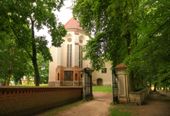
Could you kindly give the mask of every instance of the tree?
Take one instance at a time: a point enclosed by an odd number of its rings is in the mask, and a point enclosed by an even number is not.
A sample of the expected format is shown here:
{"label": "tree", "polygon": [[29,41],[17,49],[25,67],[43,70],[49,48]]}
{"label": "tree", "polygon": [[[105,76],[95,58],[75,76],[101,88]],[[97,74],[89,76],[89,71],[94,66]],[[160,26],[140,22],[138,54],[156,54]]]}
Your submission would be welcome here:
{"label": "tree", "polygon": [[86,49],[86,53],[87,53],[86,57],[91,59],[92,64],[93,68],[98,69],[101,67],[105,60],[111,60],[114,68],[117,64],[124,62],[123,61],[129,53],[130,55],[130,49],[135,41],[136,33],[136,24],[137,20],[135,20],[136,16],[136,10],[138,7],[138,1],[136,0],[105,0],[106,1],[98,0],[92,0],[94,1],[86,0],[77,0],[74,7],[73,12],[75,17],[79,20],[82,27],[89,33],[94,33],[94,38],[90,38],[92,39],[88,42]]}
{"label": "tree", "polygon": [[0,2],[0,3],[2,7],[1,10],[4,11],[2,15],[5,19],[7,23],[6,27],[9,29],[5,31],[11,31],[19,47],[23,49],[27,54],[31,60],[34,68],[34,74],[35,85],[39,87],[40,77],[37,61],[37,52],[41,53],[45,60],[47,60],[51,59],[51,56],[48,48],[47,47],[47,40],[43,37],[36,37],[35,34],[35,28],[39,30],[44,28],[42,27],[45,26],[49,29],[49,33],[52,37],[52,45],[55,46],[60,46],[60,45],[63,41],[62,37],[66,34],[66,32],[63,26],[59,23],[57,23],[54,13],[54,10],[59,10],[63,3],[63,0],[34,0],[30,1],[16,0],[6,0],[2,2]]}
{"label": "tree", "polygon": [[169,9],[170,2],[166,0],[153,0],[151,1],[146,1],[141,4],[140,11],[140,16],[139,14],[140,20],[138,30],[139,35],[138,38],[138,44],[135,48],[131,56],[128,58],[126,60],[129,66],[129,70],[134,70],[134,68],[139,71],[137,75],[136,73],[136,78],[140,78],[142,74],[144,76],[146,81],[147,81],[151,84],[154,84],[156,89],[156,86],[163,85],[167,85],[166,81],[167,82],[169,82],[170,78],[168,70],[170,70],[169,68],[170,64],[169,62],[170,52],[170,47],[169,45],[170,41],[170,37],[169,32],[170,32],[169,28],[170,24],[170,17],[169,19],[170,13],[168,12],[167,12],[170,8]]}
{"label": "tree", "polygon": [[158,85],[158,83],[168,81],[169,83],[169,72],[168,74],[169,67],[170,45],[169,47],[170,39],[169,32],[170,20],[169,15],[170,17],[169,10],[170,2],[166,0],[104,0],[92,0],[94,1],[86,0],[76,0],[73,11],[75,17],[79,20],[81,25],[89,34],[93,33],[94,35],[88,43],[86,47],[86,58],[90,58],[92,65],[95,69],[99,69],[106,59],[112,61],[112,66],[114,67],[118,64],[123,62],[127,64],[130,75],[131,80],[133,80],[134,86],[134,91],[146,85],[148,81],[152,84]]}
{"label": "tree", "polygon": [[116,65],[122,63],[127,56],[131,54],[130,53],[133,49],[133,47],[137,44],[136,41],[137,32],[136,29],[138,20],[136,18],[138,6],[138,0],[92,0],[94,1],[88,0],[77,0],[73,9],[73,13],[75,17],[79,20],[81,25],[89,35],[94,33],[94,37],[91,37],[91,40],[89,40],[85,49],[86,51],[86,55],[85,57],[90,59],[92,64],[93,68],[98,70],[103,67],[104,62],[108,60],[112,62],[113,93],[113,100],[114,102],[118,102],[116,96],[114,96],[115,94],[119,94],[114,90],[117,88],[117,84],[116,79],[117,77],[115,69]]}
{"label": "tree", "polygon": [[49,66],[49,61],[44,60],[42,56],[39,54],[38,55],[38,60],[40,61],[38,61],[40,73],[41,75],[40,83],[45,84],[49,83],[48,82]]}
{"label": "tree", "polygon": [[14,78],[15,82],[18,82],[24,75],[26,71],[28,66],[27,65],[29,64],[27,64],[29,60],[27,58],[23,50],[22,49],[18,49],[15,43],[15,42],[14,38],[7,39],[11,36],[5,34],[4,35],[6,39],[0,40],[0,45],[1,43],[0,50],[0,70],[1,74],[0,72],[1,83],[3,83],[5,85],[9,85],[9,83],[12,77]]}

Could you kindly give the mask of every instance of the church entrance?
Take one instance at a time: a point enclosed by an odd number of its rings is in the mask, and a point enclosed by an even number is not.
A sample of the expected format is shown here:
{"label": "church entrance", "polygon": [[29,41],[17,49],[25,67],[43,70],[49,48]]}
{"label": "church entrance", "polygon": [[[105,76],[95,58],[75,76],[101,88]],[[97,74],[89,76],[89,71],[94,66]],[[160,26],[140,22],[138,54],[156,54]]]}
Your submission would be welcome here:
{"label": "church entrance", "polygon": [[66,86],[72,86],[73,84],[73,71],[64,71],[64,78],[63,85]]}

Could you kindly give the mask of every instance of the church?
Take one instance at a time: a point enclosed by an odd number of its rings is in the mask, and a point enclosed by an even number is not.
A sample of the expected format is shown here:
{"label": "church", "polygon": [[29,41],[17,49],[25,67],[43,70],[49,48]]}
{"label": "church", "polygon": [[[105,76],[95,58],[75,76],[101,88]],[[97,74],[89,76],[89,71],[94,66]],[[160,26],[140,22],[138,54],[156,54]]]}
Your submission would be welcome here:
{"label": "church", "polygon": [[[87,67],[91,68],[90,60],[84,60],[83,58],[85,54],[85,51],[84,53],[83,48],[87,43],[89,39],[88,35],[86,34],[80,26],[79,22],[73,18],[71,18],[64,26],[67,31],[67,33],[65,37],[64,38],[63,37],[64,41],[60,47],[53,47],[55,46],[50,47],[50,52],[52,56],[53,59],[54,60],[49,63],[49,78],[48,82],[49,86],[81,86],[82,84],[83,73],[82,70]],[[105,67],[103,67],[101,71],[93,71],[92,76],[93,85],[112,85],[112,80],[111,63],[107,62],[105,63]]]}

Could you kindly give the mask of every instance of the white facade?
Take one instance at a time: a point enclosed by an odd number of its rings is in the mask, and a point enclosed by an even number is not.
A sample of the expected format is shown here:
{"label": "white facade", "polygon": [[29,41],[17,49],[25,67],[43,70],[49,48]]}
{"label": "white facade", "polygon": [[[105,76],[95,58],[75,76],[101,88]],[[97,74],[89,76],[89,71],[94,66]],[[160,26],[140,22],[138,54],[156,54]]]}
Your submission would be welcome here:
{"label": "white facade", "polygon": [[[49,65],[49,85],[52,86],[61,86],[68,85],[77,86],[81,85],[82,75],[82,69],[86,67],[91,67],[90,62],[89,60],[83,60],[83,57],[85,53],[81,50],[84,48],[82,47],[86,45],[89,38],[80,27],[78,22],[72,18],[65,24],[65,27],[67,31],[67,35],[63,38],[65,40],[61,46],[57,48],[53,46],[50,48],[50,52],[52,56],[53,60]],[[105,65],[107,69],[106,73],[102,73],[100,72],[94,71],[92,75],[93,80],[93,84],[107,85],[111,85],[111,66],[109,62]],[[102,79],[102,83],[101,81]]]}

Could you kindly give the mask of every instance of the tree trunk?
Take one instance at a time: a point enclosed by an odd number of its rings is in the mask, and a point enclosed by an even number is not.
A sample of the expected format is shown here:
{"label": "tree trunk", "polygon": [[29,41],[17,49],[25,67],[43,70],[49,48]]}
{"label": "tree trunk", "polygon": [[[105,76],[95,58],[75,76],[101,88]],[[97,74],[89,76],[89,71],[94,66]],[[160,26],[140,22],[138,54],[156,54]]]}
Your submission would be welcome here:
{"label": "tree trunk", "polygon": [[7,77],[5,81],[5,86],[9,86],[11,77],[12,77],[12,67],[11,62],[10,64]]}
{"label": "tree trunk", "polygon": [[149,80],[149,87],[150,91],[152,91],[151,89],[152,83],[151,85],[151,80]]}
{"label": "tree trunk", "polygon": [[157,83],[155,83],[154,86],[154,90],[152,91],[156,92]]}
{"label": "tree trunk", "polygon": [[35,21],[31,20],[31,24],[32,34],[32,62],[34,69],[34,84],[37,86],[39,86],[40,81],[40,77],[39,72],[37,60],[37,53],[35,40],[34,29],[34,22]]}
{"label": "tree trunk", "polygon": [[33,56],[32,61],[34,69],[34,84],[37,86],[39,86],[40,81],[40,77],[38,68],[37,59],[38,58],[34,57]]}

